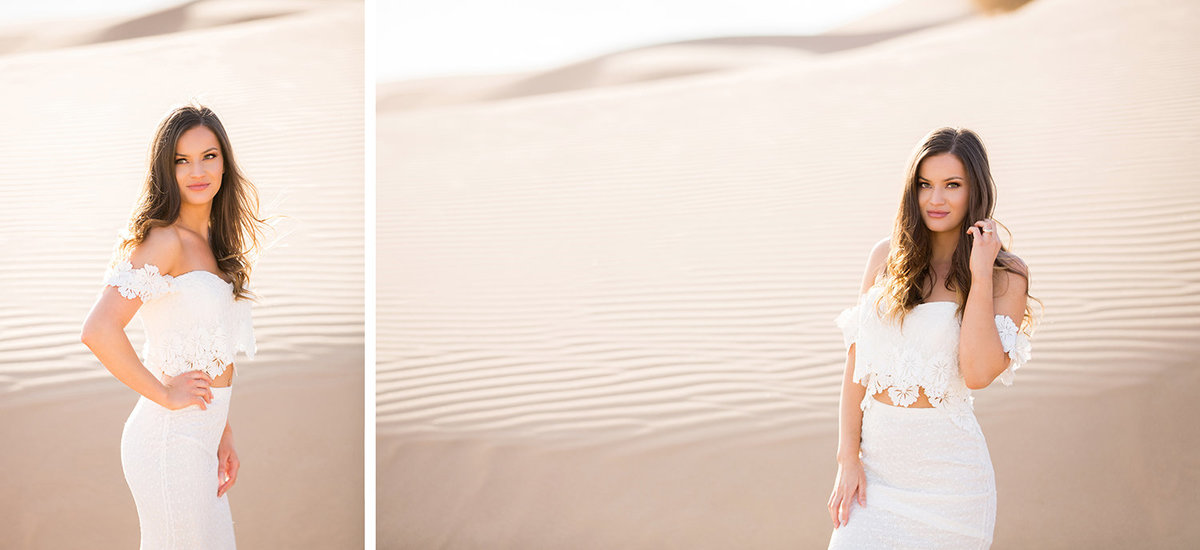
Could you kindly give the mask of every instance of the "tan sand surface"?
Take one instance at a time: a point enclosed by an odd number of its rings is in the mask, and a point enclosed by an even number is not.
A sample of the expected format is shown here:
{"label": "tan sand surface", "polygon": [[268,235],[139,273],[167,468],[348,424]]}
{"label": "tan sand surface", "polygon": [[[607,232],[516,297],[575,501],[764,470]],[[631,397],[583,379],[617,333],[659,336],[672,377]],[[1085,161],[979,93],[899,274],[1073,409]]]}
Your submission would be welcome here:
{"label": "tan sand surface", "polygon": [[[236,486],[229,492],[240,548],[356,548],[363,544],[363,148],[363,5],[357,2],[236,2],[200,1],[143,17],[68,22],[78,41],[53,42],[63,36],[53,24],[25,29],[46,36],[49,46],[0,52],[0,157],[0,248],[7,260],[0,267],[0,471],[0,548],[135,548],[139,539],[136,511],[121,471],[119,445],[122,425],[138,397],[109,374],[78,340],[80,327],[98,292],[111,250],[139,191],[154,125],[171,107],[194,97],[214,108],[225,123],[242,169],[258,187],[267,214],[285,214],[278,242],[263,254],[251,283],[262,298],[254,309],[258,356],[239,362],[230,418],[243,466]],[[143,340],[139,319],[128,329],[138,350]]]}
{"label": "tan sand surface", "polygon": [[996,217],[1015,232],[1014,250],[1033,267],[1033,294],[1046,305],[1032,358],[1014,384],[977,391],[976,410],[992,451],[999,496],[994,548],[1193,548],[1200,543],[1200,431],[1194,427],[1200,346],[1200,170],[1193,159],[1200,135],[1200,5],[1182,1],[1038,0],[1013,13],[991,17],[898,17],[897,28],[946,21],[861,47],[694,75],[597,85],[584,79],[548,93],[412,106],[385,102],[389,85],[380,86],[378,189],[378,539],[380,548],[823,548],[832,530],[825,504],[836,472],[836,408],[845,352],[832,318],[854,301],[868,249],[891,230],[905,160],[922,134],[943,124],[978,130],[988,145],[1000,196]]}

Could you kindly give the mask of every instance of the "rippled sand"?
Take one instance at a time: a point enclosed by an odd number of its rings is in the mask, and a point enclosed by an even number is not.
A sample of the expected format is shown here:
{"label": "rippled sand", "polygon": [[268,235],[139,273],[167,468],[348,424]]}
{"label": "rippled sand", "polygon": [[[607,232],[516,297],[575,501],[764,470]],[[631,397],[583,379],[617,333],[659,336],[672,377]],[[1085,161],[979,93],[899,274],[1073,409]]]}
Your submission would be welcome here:
{"label": "rippled sand", "polygon": [[[1046,306],[1031,362],[1017,374],[1017,385],[977,391],[976,410],[991,447],[1000,498],[994,548],[1187,547],[1200,540],[1199,432],[1193,428],[1200,348],[1200,189],[1193,154],[1200,142],[1200,8],[1182,0],[1141,3],[1039,0],[1014,13],[995,17],[898,18],[909,31],[851,47],[795,48],[764,63],[761,50],[725,44],[715,62],[710,50],[648,48],[546,74],[382,84],[379,101],[378,534],[381,548],[817,548],[826,544],[832,526],[824,506],[836,472],[836,406],[845,353],[832,318],[854,302],[869,248],[891,230],[904,164],[913,145],[936,125],[962,125],[980,132],[988,146],[999,191],[997,218],[1015,232],[1014,250],[1033,268],[1033,292]],[[706,68],[679,77],[678,66]]]}
{"label": "rippled sand", "polygon": [[[263,298],[253,311],[259,350],[255,361],[240,361],[230,417],[243,467],[230,496],[240,546],[251,548],[346,548],[362,546],[363,320],[363,7],[355,2],[241,2],[206,0],[155,13],[121,19],[94,19],[7,29],[0,37],[0,152],[0,248],[7,260],[0,269],[0,426],[1,546],[18,548],[134,548],[138,540],[137,515],[121,471],[119,445],[122,425],[138,396],[111,376],[78,340],[80,327],[96,296],[117,235],[127,219],[144,176],[146,154],[157,121],[174,105],[195,97],[215,108],[225,124],[241,167],[259,189],[267,214],[287,214],[278,243],[264,254],[253,275],[253,287]],[[141,322],[135,319],[129,329],[136,348],[142,347]]]}

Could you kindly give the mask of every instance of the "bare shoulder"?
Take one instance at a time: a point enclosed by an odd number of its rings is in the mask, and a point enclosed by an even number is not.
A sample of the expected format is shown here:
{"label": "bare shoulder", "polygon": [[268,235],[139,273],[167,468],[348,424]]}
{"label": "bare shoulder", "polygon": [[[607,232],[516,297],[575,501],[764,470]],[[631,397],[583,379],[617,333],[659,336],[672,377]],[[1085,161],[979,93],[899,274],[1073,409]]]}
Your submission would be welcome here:
{"label": "bare shoulder", "polygon": [[996,271],[993,294],[995,314],[1007,316],[1019,326],[1026,309],[1028,298],[1028,267],[1018,256],[1005,252],[999,259],[1008,269]]}
{"label": "bare shoulder", "polygon": [[873,247],[870,254],[868,265],[878,267],[884,264],[890,251],[891,236],[879,240]]}
{"label": "bare shoulder", "polygon": [[890,252],[890,246],[891,238],[887,237],[877,242],[873,247],[869,255],[866,268],[864,272],[861,292],[865,293],[874,283],[877,277],[883,270],[888,256]]}
{"label": "bare shoulder", "polygon": [[1027,264],[1018,256],[1009,252],[1001,252],[997,259],[1008,269],[997,271],[994,287],[998,292],[997,297],[1012,294],[1023,297],[1027,292],[1029,284],[1029,269]]}
{"label": "bare shoulder", "polygon": [[164,227],[156,227],[149,230],[145,239],[135,247],[130,256],[129,261],[135,268],[147,264],[151,264],[159,268],[159,273],[166,274],[172,271],[182,257],[183,253],[183,245],[182,238],[174,227],[168,226]]}
{"label": "bare shoulder", "polygon": [[1001,251],[998,257],[998,260],[1012,271],[1016,271],[1021,277],[1028,278],[1029,272],[1028,265],[1017,255],[1007,251]]}

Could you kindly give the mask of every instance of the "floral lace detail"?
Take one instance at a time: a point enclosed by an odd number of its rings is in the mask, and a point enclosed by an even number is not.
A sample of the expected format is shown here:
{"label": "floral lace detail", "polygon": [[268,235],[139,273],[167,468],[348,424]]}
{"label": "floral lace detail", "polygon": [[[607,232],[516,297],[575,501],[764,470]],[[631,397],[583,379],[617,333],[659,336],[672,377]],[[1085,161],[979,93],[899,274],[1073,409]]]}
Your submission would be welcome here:
{"label": "floral lace detail", "polygon": [[[951,414],[956,424],[973,431],[975,425],[968,417],[973,414],[973,397],[958,369],[958,344],[961,324],[956,314],[957,304],[946,302],[932,302],[919,305],[908,313],[902,327],[883,318],[882,306],[877,305],[877,300],[882,294],[882,287],[876,285],[863,294],[856,305],[841,312],[834,321],[842,331],[845,346],[856,345],[854,370],[852,380],[865,386],[866,392],[860,406],[864,411],[875,404],[875,394],[885,391],[895,405],[907,407],[916,402],[922,389],[933,406]],[[1011,385],[1014,371],[1030,357],[1031,345],[1027,336],[1019,332],[1010,317],[997,315],[995,321],[1004,348],[1012,362],[999,379],[1006,385]]]}
{"label": "floral lace detail", "polygon": [[1031,343],[1027,335],[1019,331],[1014,321],[1009,317],[1002,315],[996,315],[995,320],[1002,345],[1003,351],[1007,353],[1010,359],[1009,366],[997,377],[1005,386],[1011,386],[1014,380],[1016,370],[1031,358]]}
{"label": "floral lace detail", "polygon": [[162,340],[147,341],[143,349],[146,367],[163,372],[175,371],[180,373],[194,370],[200,370],[213,377],[220,375],[228,364],[233,362],[234,350],[226,344],[230,338],[222,326],[216,325],[193,331],[167,333]]}
{"label": "floral lace detail", "polygon": [[115,286],[121,295],[128,299],[140,298],[145,301],[157,298],[173,291],[172,277],[160,273],[158,267],[152,264],[144,264],[141,268],[134,269],[129,261],[120,261],[108,269],[104,278],[105,286]]}

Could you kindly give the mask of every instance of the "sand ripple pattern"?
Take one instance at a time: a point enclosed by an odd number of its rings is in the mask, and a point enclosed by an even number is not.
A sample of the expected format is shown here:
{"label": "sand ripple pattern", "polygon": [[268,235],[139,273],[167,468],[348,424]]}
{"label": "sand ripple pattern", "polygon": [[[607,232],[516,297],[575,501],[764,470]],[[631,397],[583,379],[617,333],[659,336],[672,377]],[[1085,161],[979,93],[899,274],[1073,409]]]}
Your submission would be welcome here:
{"label": "sand ripple pattern", "polygon": [[[1018,373],[1016,386],[977,392],[981,422],[1071,399],[1109,401],[1134,389],[1170,385],[1200,354],[1200,193],[1194,154],[1200,144],[1200,8],[1188,2],[1128,3],[1042,0],[1008,16],[964,20],[866,47],[787,65],[490,102],[380,113],[378,409],[381,493],[381,509],[401,519],[380,531],[410,541],[464,548],[493,536],[519,547],[546,548],[580,534],[584,547],[655,547],[665,532],[678,547],[728,547],[733,531],[696,520],[704,516],[757,527],[742,547],[814,547],[828,538],[828,519],[819,517],[835,468],[836,408],[845,352],[832,318],[854,302],[867,252],[890,231],[906,156],[925,131],[944,124],[972,127],[986,139],[999,191],[997,218],[1016,232],[1015,249],[1034,269],[1033,292],[1047,307],[1034,341],[1034,360]],[[654,495],[618,502],[656,517],[654,526],[605,512],[612,496],[637,479]],[[743,484],[751,494],[720,493],[746,481],[717,466],[770,468],[766,485]],[[1002,501],[998,541],[1017,539],[1015,510]],[[711,457],[712,449],[759,451],[735,464]],[[1014,446],[995,455],[999,472],[1021,454]],[[1073,525],[1060,532],[1089,536],[1086,527]],[[404,495],[421,495],[422,506],[405,505]]]}

